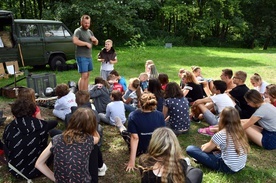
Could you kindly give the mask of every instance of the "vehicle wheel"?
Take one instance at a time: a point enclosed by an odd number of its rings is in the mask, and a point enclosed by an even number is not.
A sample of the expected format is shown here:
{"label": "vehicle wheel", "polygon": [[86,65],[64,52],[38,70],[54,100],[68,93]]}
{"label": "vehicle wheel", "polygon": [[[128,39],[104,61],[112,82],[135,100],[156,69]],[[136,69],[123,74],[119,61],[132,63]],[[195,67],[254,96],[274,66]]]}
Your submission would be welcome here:
{"label": "vehicle wheel", "polygon": [[57,68],[57,66],[65,64],[65,60],[64,57],[63,57],[59,55],[55,55],[57,56],[53,56],[49,63],[50,67],[52,70],[56,70]]}

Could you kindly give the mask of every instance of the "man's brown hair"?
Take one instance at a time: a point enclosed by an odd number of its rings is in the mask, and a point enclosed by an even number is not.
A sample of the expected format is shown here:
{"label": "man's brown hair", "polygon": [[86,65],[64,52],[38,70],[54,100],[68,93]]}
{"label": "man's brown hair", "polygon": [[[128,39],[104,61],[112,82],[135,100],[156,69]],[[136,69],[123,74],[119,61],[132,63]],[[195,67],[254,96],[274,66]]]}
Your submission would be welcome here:
{"label": "man's brown hair", "polygon": [[86,20],[90,20],[90,16],[88,15],[83,15],[81,18],[80,22],[81,20],[81,22],[86,19]]}

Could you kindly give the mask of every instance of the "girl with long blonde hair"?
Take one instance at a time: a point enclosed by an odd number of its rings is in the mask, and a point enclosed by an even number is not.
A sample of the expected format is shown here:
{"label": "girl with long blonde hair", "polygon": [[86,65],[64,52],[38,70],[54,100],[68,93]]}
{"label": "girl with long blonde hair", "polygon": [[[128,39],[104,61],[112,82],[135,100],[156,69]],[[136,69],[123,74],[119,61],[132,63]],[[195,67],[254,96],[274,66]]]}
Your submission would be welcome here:
{"label": "girl with long blonde hair", "polygon": [[176,136],[172,130],[166,127],[162,127],[158,128],[153,132],[148,149],[148,153],[142,155],[139,159],[139,167],[141,171],[142,175],[141,182],[144,183],[153,183],[163,182],[161,183],[174,182],[180,183],[187,182],[193,182],[193,183],[202,181],[202,170],[189,166],[184,158],[179,142]]}
{"label": "girl with long blonde hair", "polygon": [[214,134],[210,141],[202,145],[201,148],[192,145],[188,146],[186,150],[187,154],[194,158],[197,162],[202,164],[212,169],[226,173],[234,173],[239,171],[244,168],[247,160],[247,155],[250,149],[247,138],[246,134],[242,127],[238,111],[233,107],[227,107],[220,113],[219,130],[216,134]]}

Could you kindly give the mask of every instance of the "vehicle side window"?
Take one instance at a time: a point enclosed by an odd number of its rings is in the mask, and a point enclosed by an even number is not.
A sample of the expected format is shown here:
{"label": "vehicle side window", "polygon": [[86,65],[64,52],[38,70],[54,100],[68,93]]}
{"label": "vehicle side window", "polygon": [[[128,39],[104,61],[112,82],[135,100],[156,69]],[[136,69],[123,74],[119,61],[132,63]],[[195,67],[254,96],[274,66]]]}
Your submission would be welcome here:
{"label": "vehicle side window", "polygon": [[21,24],[19,25],[20,35],[22,37],[39,37],[39,33],[38,30],[37,25],[33,24]]}
{"label": "vehicle side window", "polygon": [[47,37],[52,37],[50,36],[59,37],[65,37],[70,36],[70,33],[61,25],[52,25],[48,24],[50,25],[45,25],[43,26],[44,34]]}

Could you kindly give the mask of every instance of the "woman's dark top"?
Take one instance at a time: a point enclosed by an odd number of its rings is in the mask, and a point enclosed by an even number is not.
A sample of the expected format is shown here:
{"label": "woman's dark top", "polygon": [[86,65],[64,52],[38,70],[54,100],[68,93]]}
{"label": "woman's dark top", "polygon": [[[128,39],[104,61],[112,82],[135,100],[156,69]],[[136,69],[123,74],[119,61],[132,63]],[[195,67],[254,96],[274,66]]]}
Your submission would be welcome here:
{"label": "woman's dark top", "polygon": [[197,84],[192,82],[188,82],[188,84],[187,82],[184,88],[185,90],[189,90],[188,94],[185,96],[188,100],[189,102],[193,102],[197,100],[198,99],[202,99],[203,97],[203,92],[202,88],[200,84]]}
{"label": "woman's dark top", "polygon": [[[200,169],[191,167],[192,166],[188,166],[186,161],[183,159],[180,160],[180,164],[181,164],[183,169],[183,173],[186,178],[185,179],[185,183],[198,183],[202,182],[203,173],[202,172]],[[150,171],[149,171],[142,173],[141,183],[161,183],[161,177],[156,176],[153,172],[152,170]],[[172,183],[172,181],[170,180],[168,180],[168,183]],[[140,171],[142,171],[141,168]]]}

